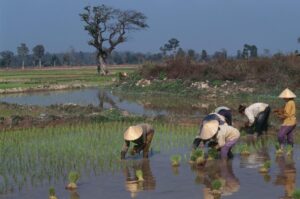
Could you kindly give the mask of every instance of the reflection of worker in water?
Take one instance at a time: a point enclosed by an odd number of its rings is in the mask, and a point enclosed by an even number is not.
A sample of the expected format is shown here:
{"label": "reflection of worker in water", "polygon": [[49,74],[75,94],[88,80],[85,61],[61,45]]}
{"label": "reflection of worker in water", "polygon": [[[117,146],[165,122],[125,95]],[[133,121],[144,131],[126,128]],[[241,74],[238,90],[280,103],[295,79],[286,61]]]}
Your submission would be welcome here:
{"label": "reflection of worker in water", "polygon": [[212,164],[208,165],[206,165],[204,171],[197,171],[197,178],[203,180],[199,181],[204,184],[206,187],[203,189],[204,199],[213,199],[216,197],[211,193],[212,183],[215,180],[219,180],[222,184],[220,191],[221,189],[221,195],[231,195],[238,191],[240,187],[240,184],[238,178],[234,175],[232,165],[232,161],[226,161],[220,160],[217,162],[212,162]]}
{"label": "reflection of worker in water", "polygon": [[131,154],[133,155],[142,151],[143,151],[143,157],[148,159],[148,155],[152,139],[154,135],[154,130],[152,126],[148,124],[139,124],[135,126],[131,126],[125,131],[124,136],[124,140],[125,140],[121,153],[121,159],[125,159],[126,154],[130,146],[130,142],[134,143],[135,144],[131,150]]}
{"label": "reflection of worker in water", "polygon": [[[142,161],[136,162],[132,165],[128,166],[124,169],[124,174],[126,179],[125,184],[126,190],[130,192],[131,194],[131,198],[135,198],[136,197],[138,192],[143,191],[150,190],[154,190],[156,185],[156,182],[151,170],[150,165],[150,161],[146,159],[143,159]],[[136,176],[136,172],[137,170],[141,170],[143,174],[144,181],[138,181]]]}
{"label": "reflection of worker in water", "polygon": [[277,185],[283,185],[285,190],[285,194],[283,198],[285,199],[291,198],[292,195],[295,189],[296,183],[296,172],[295,163],[292,156],[279,156],[275,158],[278,165],[280,172],[277,176],[275,182],[273,182]]}

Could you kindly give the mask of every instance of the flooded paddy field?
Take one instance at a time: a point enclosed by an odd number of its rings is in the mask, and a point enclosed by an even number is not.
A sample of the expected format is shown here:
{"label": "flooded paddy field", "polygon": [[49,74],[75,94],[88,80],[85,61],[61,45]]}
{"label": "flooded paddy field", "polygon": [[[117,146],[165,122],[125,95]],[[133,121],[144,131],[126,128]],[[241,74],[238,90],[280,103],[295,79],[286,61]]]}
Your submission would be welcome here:
{"label": "flooded paddy field", "polygon": [[[198,125],[203,116],[213,111],[218,106],[223,105],[233,108],[234,126],[244,119],[234,109],[241,103],[248,104],[259,101],[269,103],[272,108],[280,107],[284,104],[280,99],[270,96],[257,96],[250,98],[217,98],[213,99],[157,95],[146,96],[134,94],[117,93],[96,88],[88,88],[77,90],[1,95],[0,101],[27,105],[48,106],[55,104],[78,104],[84,106],[91,104],[106,109],[115,108],[134,114],[150,116],[165,116],[171,118],[170,123],[165,123],[156,121],[151,124],[156,128],[149,160],[143,160],[141,156],[129,156],[125,161],[120,161],[120,153],[123,142],[123,132],[134,123],[126,122],[81,123],[74,125],[63,125],[55,127],[8,130],[0,133],[0,197],[6,199],[17,199],[48,198],[49,187],[54,187],[58,199],[99,198],[201,198],[207,199],[218,198],[238,199],[267,198],[291,198],[293,192],[300,187],[300,145],[299,126],[294,133],[296,142],[292,155],[283,154],[279,156],[275,155],[276,134],[281,122],[271,115],[270,122],[272,127],[267,136],[260,140],[254,145],[248,143],[249,136],[243,133],[239,142],[234,148],[234,158],[226,163],[218,159],[207,161],[205,165],[197,166],[189,163],[192,142],[198,131]],[[72,170],[80,173],[77,190],[69,191],[64,188],[68,183],[68,175]],[[170,158],[174,155],[181,155],[180,167],[172,167]],[[216,179],[221,183],[219,195],[212,194],[211,190]],[[271,164],[269,172],[263,174],[258,171],[269,160]],[[137,181],[136,170],[142,170],[144,181]],[[245,156],[240,154],[247,142],[250,155]],[[300,118],[299,111],[296,115]],[[296,101],[298,108],[300,103]]]}
{"label": "flooded paddy field", "polygon": [[[32,129],[1,133],[0,158],[1,164],[0,169],[1,173],[0,184],[1,198],[47,198],[49,187],[54,187],[58,198],[149,198],[254,198],[291,198],[291,194],[300,186],[299,168],[300,164],[300,155],[299,135],[297,135],[296,144],[292,155],[283,154],[279,156],[275,156],[275,136],[272,132],[254,145],[249,145],[250,155],[246,156],[240,155],[243,144],[247,143],[247,136],[244,135],[234,149],[234,158],[226,163],[218,159],[207,161],[205,165],[199,166],[189,163],[192,141],[197,131],[197,125],[186,126],[157,123],[153,125],[156,130],[149,160],[143,160],[140,155],[132,156],[128,155],[126,160],[120,161],[120,152],[122,144],[122,132],[131,124],[119,122],[59,127],[43,129]],[[80,177],[76,191],[69,191],[64,188],[68,182],[68,175],[69,171],[76,171],[80,173]],[[211,194],[210,190],[214,180],[219,180],[221,184],[221,194],[217,197]],[[179,167],[171,167],[170,157],[178,153],[182,158]],[[270,171],[264,174],[259,173],[259,169],[268,159],[271,163]],[[137,181],[136,170],[142,170],[144,181]]]}

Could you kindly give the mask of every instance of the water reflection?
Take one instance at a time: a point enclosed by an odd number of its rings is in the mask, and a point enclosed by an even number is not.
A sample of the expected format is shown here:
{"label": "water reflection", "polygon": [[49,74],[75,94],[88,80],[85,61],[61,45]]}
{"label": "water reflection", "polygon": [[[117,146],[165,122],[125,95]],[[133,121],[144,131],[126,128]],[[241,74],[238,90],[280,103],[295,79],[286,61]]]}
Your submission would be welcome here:
{"label": "water reflection", "polygon": [[71,190],[70,193],[70,199],[80,199],[80,195],[78,194],[76,190]]}
{"label": "water reflection", "polygon": [[[128,192],[130,192],[131,198],[136,198],[138,193],[138,192],[150,190],[154,190],[156,186],[156,181],[151,170],[150,164],[150,160],[145,159],[138,161],[134,161],[132,165],[125,164],[127,165],[124,169],[124,174],[126,179],[125,183],[125,187]],[[137,179],[136,172],[137,170],[141,170],[143,174],[144,181],[138,181]]]}
{"label": "water reflection", "polygon": [[288,155],[290,156],[280,156],[276,157],[276,162],[278,166],[279,170],[279,172],[274,182],[275,185],[284,186],[284,196],[280,197],[283,199],[291,199],[291,197],[296,187],[296,171],[295,162],[292,155]]}
{"label": "water reflection", "polygon": [[[203,193],[204,199],[216,199],[221,197],[222,196],[226,196],[231,195],[239,191],[240,187],[240,183],[238,178],[235,175],[233,171],[232,162],[231,160],[227,161],[221,160],[216,160],[212,161],[208,161],[204,167],[202,168],[197,167],[193,165],[191,169],[196,172],[197,175],[195,181],[196,183],[206,185],[203,189]],[[211,191],[213,187],[212,188],[212,183],[215,179],[221,182],[221,189],[220,187],[221,194],[215,194]]]}

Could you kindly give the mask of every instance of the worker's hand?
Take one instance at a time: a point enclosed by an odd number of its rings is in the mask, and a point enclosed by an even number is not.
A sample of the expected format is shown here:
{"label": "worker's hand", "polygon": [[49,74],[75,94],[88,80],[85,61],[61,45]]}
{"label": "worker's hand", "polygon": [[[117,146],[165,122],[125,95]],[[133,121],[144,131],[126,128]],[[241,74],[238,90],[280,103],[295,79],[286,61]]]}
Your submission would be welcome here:
{"label": "worker's hand", "polygon": [[250,125],[249,121],[248,121],[246,122],[245,122],[244,126],[247,127],[251,126]]}
{"label": "worker's hand", "polygon": [[133,147],[130,151],[130,153],[133,157],[137,152],[135,148],[134,148]]}

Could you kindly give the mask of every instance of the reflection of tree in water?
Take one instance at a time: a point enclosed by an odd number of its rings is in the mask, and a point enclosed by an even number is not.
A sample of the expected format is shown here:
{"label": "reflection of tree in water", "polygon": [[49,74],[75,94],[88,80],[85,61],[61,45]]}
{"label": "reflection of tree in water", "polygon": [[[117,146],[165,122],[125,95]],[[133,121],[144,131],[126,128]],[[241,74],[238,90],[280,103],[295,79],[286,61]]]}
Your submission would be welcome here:
{"label": "reflection of tree in water", "polygon": [[[126,166],[124,169],[124,174],[126,179],[125,184],[125,186],[126,190],[130,192],[131,196],[131,198],[135,198],[136,197],[138,192],[149,190],[154,190],[156,186],[156,183],[155,178],[152,173],[149,160],[143,159],[144,160],[134,161],[132,165],[126,164]],[[140,169],[143,173],[143,175],[144,181],[137,181],[136,171]]]}
{"label": "reflection of tree in water", "polygon": [[219,197],[221,196],[214,195],[211,193],[212,183],[215,180],[219,180],[222,184],[221,191],[223,196],[224,195],[230,195],[238,191],[240,187],[240,184],[238,178],[234,175],[232,165],[232,161],[216,160],[212,161],[208,161],[204,167],[202,168],[197,168],[194,164],[191,168],[195,171],[197,175],[195,181],[196,183],[205,185],[205,188],[203,189],[204,199],[215,199]]}
{"label": "reflection of tree in water", "polygon": [[104,103],[108,103],[112,108],[114,108],[118,109],[118,107],[114,101],[107,93],[108,92],[106,92],[102,90],[101,90],[98,92],[99,106],[103,111],[104,107]]}
{"label": "reflection of tree in water", "polygon": [[279,172],[277,176],[276,177],[274,184],[284,186],[285,192],[284,196],[282,198],[286,199],[290,199],[295,189],[296,183],[296,170],[295,163],[293,157],[294,156],[279,156],[277,157],[276,158],[276,162],[278,166],[279,170]]}

